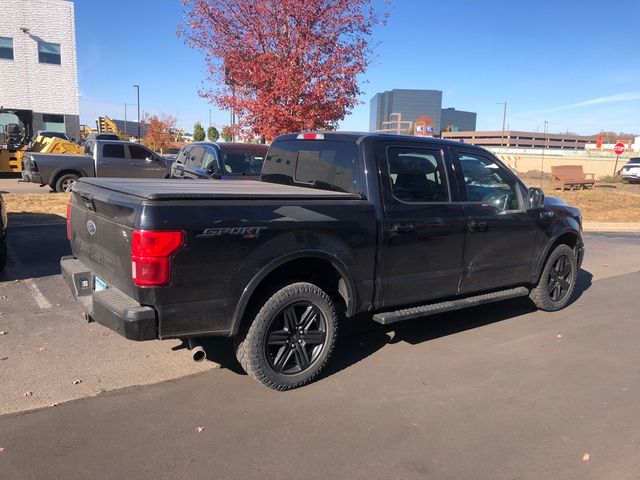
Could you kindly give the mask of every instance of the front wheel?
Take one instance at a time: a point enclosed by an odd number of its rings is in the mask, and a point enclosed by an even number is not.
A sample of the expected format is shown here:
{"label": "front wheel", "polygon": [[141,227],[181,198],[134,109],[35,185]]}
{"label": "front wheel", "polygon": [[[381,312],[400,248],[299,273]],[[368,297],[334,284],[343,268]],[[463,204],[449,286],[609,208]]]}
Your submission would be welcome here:
{"label": "front wheel", "polygon": [[537,285],[530,293],[530,297],[537,308],[546,311],[556,311],[565,307],[568,303],[575,287],[577,274],[577,264],[575,254],[573,249],[567,245],[563,244],[556,247],[548,257]]}
{"label": "front wheel", "polygon": [[269,387],[278,390],[287,390],[299,387],[312,381],[326,365],[333,350],[337,334],[337,317],[334,304],[330,297],[319,287],[310,283],[300,282],[285,286],[268,298],[245,333],[241,334],[236,352],[238,360],[247,373],[256,380]]}

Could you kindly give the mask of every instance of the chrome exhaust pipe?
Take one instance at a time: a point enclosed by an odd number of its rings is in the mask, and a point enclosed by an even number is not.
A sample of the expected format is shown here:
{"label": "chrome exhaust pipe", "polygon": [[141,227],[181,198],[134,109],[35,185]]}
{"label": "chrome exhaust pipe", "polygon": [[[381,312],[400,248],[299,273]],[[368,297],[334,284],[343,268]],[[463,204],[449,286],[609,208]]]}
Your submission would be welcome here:
{"label": "chrome exhaust pipe", "polygon": [[192,359],[197,362],[201,362],[206,360],[207,356],[200,339],[191,337],[188,337],[188,347],[192,355]]}

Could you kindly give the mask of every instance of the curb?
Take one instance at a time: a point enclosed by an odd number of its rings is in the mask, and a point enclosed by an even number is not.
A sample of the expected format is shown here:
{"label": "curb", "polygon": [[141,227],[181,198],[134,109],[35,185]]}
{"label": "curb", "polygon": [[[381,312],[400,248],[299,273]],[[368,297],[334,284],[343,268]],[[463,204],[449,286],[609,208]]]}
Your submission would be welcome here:
{"label": "curb", "polygon": [[640,222],[583,222],[583,230],[587,232],[621,232],[636,233],[640,232]]}

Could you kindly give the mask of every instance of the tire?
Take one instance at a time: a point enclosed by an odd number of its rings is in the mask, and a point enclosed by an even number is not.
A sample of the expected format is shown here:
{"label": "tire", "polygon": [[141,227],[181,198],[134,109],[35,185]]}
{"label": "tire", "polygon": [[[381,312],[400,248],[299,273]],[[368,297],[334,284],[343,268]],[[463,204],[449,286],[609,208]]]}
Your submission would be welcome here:
{"label": "tire", "polygon": [[58,193],[71,192],[71,188],[73,184],[79,177],[77,174],[69,173],[60,176],[56,181],[55,186],[55,191]]}
{"label": "tire", "polygon": [[574,250],[567,245],[561,244],[554,249],[549,256],[542,271],[539,281],[535,288],[530,293],[530,298],[538,309],[545,311],[557,311],[567,306],[575,288],[577,273],[577,264]]}
{"label": "tire", "polygon": [[239,336],[236,351],[237,359],[248,375],[267,387],[282,391],[300,387],[313,381],[326,365],[333,351],[337,335],[338,322],[334,303],[328,295],[317,286],[309,283],[300,282],[287,285],[274,292],[261,306],[256,316],[246,330]]}

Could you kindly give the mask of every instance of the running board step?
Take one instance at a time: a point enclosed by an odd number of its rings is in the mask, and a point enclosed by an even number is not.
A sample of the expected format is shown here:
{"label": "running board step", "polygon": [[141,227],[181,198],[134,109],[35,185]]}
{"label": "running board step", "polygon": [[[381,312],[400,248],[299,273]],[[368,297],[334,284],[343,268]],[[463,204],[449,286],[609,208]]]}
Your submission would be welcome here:
{"label": "running board step", "polygon": [[529,295],[529,290],[524,286],[505,290],[453,300],[436,303],[410,308],[395,311],[378,313],[373,316],[373,320],[381,324],[386,325],[402,321],[429,315],[441,313],[508,299]]}

